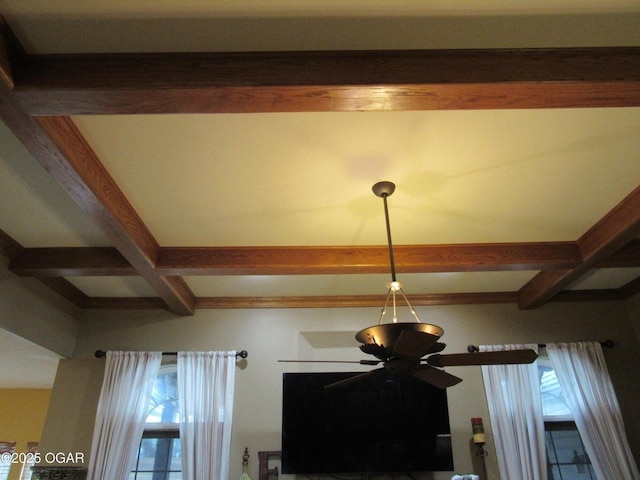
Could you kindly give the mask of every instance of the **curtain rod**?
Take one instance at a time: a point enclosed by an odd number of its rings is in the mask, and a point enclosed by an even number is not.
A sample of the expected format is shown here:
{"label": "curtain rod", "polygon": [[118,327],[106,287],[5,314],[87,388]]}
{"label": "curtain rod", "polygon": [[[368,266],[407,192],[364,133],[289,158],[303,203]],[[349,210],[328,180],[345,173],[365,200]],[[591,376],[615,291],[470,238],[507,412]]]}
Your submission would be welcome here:
{"label": "curtain rod", "polygon": [[[615,347],[614,346],[614,342],[611,340],[607,340],[599,342],[602,347],[611,348]],[[479,351],[479,346],[469,345],[466,350],[470,353],[477,352]],[[547,345],[543,343],[538,343],[540,344],[537,344],[539,348],[546,348]]]}
{"label": "curtain rod", "polygon": [[[243,359],[248,357],[248,352],[245,350],[241,350],[236,353],[236,358],[239,357],[243,358]],[[95,353],[95,357],[98,358],[102,358],[106,357],[106,351],[100,350],[96,350]],[[163,357],[164,356],[175,356],[179,353],[177,352],[162,352]]]}

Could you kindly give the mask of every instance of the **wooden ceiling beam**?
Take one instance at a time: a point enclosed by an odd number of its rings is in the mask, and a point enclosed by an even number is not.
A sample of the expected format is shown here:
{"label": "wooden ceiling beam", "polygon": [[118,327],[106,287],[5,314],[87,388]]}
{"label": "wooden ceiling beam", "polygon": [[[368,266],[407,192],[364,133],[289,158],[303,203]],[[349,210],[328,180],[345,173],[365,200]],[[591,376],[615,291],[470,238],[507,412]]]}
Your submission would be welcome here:
{"label": "wooden ceiling beam", "polygon": [[630,242],[610,256],[601,260],[595,264],[594,268],[619,268],[640,267],[640,240],[637,239]]}
{"label": "wooden ceiling beam", "polygon": [[108,247],[59,247],[55,248],[27,248],[13,258],[9,264],[9,269],[14,273],[21,276],[56,277],[77,276],[125,276],[138,275],[138,273],[116,248]]}
{"label": "wooden ceiling beam", "polygon": [[[388,250],[386,246],[338,246],[332,247],[310,246],[306,247],[160,247],[156,267],[158,273],[166,276],[197,275],[283,275],[385,273],[389,271]],[[498,271],[567,269],[578,266],[582,260],[577,242],[543,242],[537,243],[431,245],[394,245],[394,253],[397,271],[404,273]],[[114,247],[80,247],[24,248],[0,231],[0,251],[11,259],[9,269],[17,275],[45,277],[84,276],[130,276],[139,274]],[[640,267],[640,240],[633,240],[609,257],[597,262],[593,268],[625,268]]]}
{"label": "wooden ceiling beam", "polygon": [[[330,247],[313,246],[305,247],[161,248],[157,265],[158,271],[163,274],[200,275],[274,275],[321,274],[388,273],[390,269],[388,246],[348,246]],[[471,244],[445,245],[394,245],[395,266],[399,273],[456,272],[511,270],[533,270],[553,268],[566,268],[577,265],[580,261],[579,252],[574,242],[535,243]]]}
{"label": "wooden ceiling beam", "polygon": [[194,313],[194,296],[184,281],[178,277],[163,277],[154,270],[159,247],[156,241],[118,186],[104,167],[70,118],[66,117],[39,117],[33,119],[38,128],[40,141],[47,144],[49,148],[44,152],[38,147],[33,148],[33,141],[22,140],[49,173],[65,190],[74,200],[78,206],[96,222],[121,254],[149,284],[176,314],[190,315]]}
{"label": "wooden ceiling beam", "polygon": [[71,120],[67,117],[45,117],[35,118],[28,115],[6,88],[0,88],[0,117],[27,149],[74,200],[80,208],[92,217],[110,239],[113,244],[176,314],[190,315],[194,313],[194,297],[185,282],[180,277],[161,277],[155,270],[155,262],[159,246],[135,211]]}
{"label": "wooden ceiling beam", "polygon": [[22,254],[25,250],[23,246],[1,229],[0,230],[0,254],[1,254],[11,260]]}
{"label": "wooden ceiling beam", "polygon": [[[196,297],[196,309],[254,309],[277,308],[353,308],[372,307],[381,308],[384,304],[386,296],[382,295],[337,295],[333,296],[288,296],[266,297]],[[424,306],[478,304],[517,303],[518,292],[475,292],[473,293],[459,293],[406,295],[413,307]],[[157,309],[164,308],[164,304],[159,298],[141,297],[133,298],[111,297],[93,297],[88,299],[87,308],[112,309]],[[590,290],[588,291],[564,291],[551,300],[560,302],[587,301],[603,301],[618,300],[622,299],[618,290]]]}
{"label": "wooden ceiling beam", "polygon": [[[41,277],[33,275],[44,284],[51,289],[77,306],[82,308],[86,306],[89,297],[67,280],[58,276],[50,277]],[[8,258],[10,262],[17,258],[21,257],[27,250],[22,245],[1,229],[0,230],[0,254]]]}
{"label": "wooden ceiling beam", "polygon": [[209,113],[478,109],[506,109],[640,106],[640,47],[607,47],[602,48],[453,50],[364,51],[221,53],[33,55],[13,72],[15,95],[30,115]]}
{"label": "wooden ceiling beam", "polygon": [[[159,247],[156,271],[163,276],[204,275],[300,275],[325,274],[389,273],[388,246],[310,246],[299,247]],[[575,267],[581,261],[576,242],[543,242],[539,243],[429,245],[400,245],[394,247],[395,265],[399,273],[456,272],[538,270]],[[24,276],[126,276],[139,274],[115,248],[76,248],[35,248],[25,249],[13,258],[8,267],[13,273]]]}
{"label": "wooden ceiling beam", "polygon": [[42,283],[52,290],[78,307],[83,308],[87,308],[90,303],[91,298],[70,282],[67,279],[59,277],[37,277]]}
{"label": "wooden ceiling beam", "polygon": [[640,293],[640,276],[624,285],[619,289],[622,299],[626,299],[631,297],[639,293]]}
{"label": "wooden ceiling beam", "polygon": [[552,298],[566,287],[600,262],[609,257],[637,238],[640,234],[640,188],[639,186],[584,234],[577,241],[582,259],[581,263],[575,268],[542,271],[520,289],[518,303],[519,307],[525,309],[537,308]]}
{"label": "wooden ceiling beam", "polygon": [[73,199],[103,230],[113,244],[176,314],[190,315],[194,313],[194,296],[184,281],[178,277],[161,277],[155,270],[155,261],[159,246],[131,205],[70,118],[65,116],[34,117],[17,101],[13,90],[15,86],[15,75],[29,63],[29,59],[8,25],[0,17],[0,118],[34,157]]}

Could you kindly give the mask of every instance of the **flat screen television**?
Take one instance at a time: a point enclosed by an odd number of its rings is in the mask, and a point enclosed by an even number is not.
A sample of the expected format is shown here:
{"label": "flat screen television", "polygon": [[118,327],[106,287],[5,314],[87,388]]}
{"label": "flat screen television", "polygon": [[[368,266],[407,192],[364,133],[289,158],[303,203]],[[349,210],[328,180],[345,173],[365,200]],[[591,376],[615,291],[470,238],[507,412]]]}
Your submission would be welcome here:
{"label": "flat screen television", "polygon": [[283,474],[331,474],[400,473],[453,470],[449,417],[446,391],[409,376],[391,376],[383,373],[336,388],[325,389],[324,386],[363,372],[331,372],[327,373],[283,373],[283,394],[281,468]]}

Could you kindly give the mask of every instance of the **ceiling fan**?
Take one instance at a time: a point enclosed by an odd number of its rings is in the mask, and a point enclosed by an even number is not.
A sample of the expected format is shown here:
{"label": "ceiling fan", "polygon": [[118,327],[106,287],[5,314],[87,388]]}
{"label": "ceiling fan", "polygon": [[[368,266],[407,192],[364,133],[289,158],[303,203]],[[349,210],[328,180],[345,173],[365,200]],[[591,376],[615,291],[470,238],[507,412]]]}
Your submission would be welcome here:
{"label": "ceiling fan", "polygon": [[[355,363],[374,366],[382,364],[383,366],[326,386],[325,388],[337,388],[377,374],[409,375],[440,388],[445,388],[458,384],[462,379],[444,371],[441,367],[456,366],[514,364],[532,363],[538,356],[533,349],[509,350],[494,352],[477,352],[470,347],[468,353],[440,354],[447,345],[439,341],[445,331],[440,326],[422,323],[402,289],[402,284],[396,280],[396,275],[387,199],[395,190],[395,183],[384,181],[375,184],[372,188],[375,195],[383,199],[388,242],[392,281],[387,285],[388,291],[378,324],[359,331],[355,337],[361,344],[359,348],[364,353],[377,358],[357,361],[320,361],[324,363]],[[397,297],[398,293],[402,296],[416,322],[397,322]],[[393,323],[382,323],[391,299],[393,310]],[[283,362],[301,362],[296,360],[279,360]]]}

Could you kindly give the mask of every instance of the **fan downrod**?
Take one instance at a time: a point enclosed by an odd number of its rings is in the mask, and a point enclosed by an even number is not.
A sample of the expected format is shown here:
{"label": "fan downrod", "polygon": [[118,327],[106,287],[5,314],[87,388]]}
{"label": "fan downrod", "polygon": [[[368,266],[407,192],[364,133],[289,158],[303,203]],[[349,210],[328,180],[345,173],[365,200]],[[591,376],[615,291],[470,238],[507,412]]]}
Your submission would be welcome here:
{"label": "fan downrod", "polygon": [[392,195],[395,190],[395,183],[388,181],[382,181],[373,185],[372,190],[375,195],[381,198],[384,198]]}

